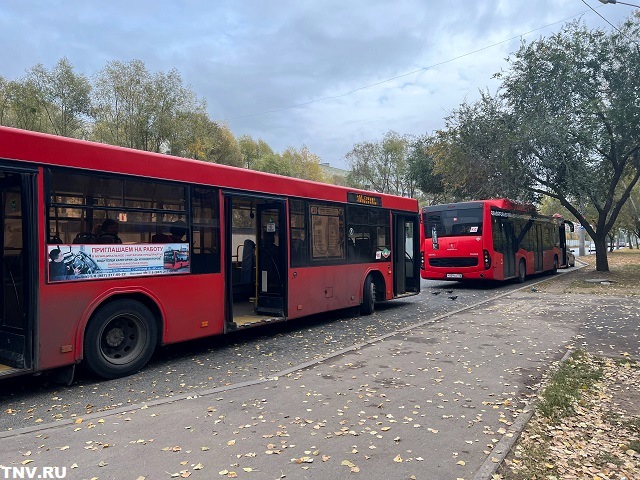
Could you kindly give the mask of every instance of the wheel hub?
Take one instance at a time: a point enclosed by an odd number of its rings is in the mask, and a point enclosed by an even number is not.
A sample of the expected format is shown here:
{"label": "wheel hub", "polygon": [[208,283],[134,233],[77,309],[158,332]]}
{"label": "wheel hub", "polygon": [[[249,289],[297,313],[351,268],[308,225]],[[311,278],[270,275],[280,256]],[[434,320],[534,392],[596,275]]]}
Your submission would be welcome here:
{"label": "wheel hub", "polygon": [[111,347],[115,347],[121,344],[125,337],[123,330],[120,328],[112,328],[105,337],[105,341],[107,345]]}

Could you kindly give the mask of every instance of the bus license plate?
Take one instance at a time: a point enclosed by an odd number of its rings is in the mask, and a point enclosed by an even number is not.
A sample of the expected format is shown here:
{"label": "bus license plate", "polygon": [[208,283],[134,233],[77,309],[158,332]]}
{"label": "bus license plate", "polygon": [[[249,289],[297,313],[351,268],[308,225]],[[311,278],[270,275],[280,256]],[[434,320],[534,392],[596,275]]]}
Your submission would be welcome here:
{"label": "bus license plate", "polygon": [[447,275],[446,273],[446,278],[461,278],[464,276],[460,273],[448,273]]}

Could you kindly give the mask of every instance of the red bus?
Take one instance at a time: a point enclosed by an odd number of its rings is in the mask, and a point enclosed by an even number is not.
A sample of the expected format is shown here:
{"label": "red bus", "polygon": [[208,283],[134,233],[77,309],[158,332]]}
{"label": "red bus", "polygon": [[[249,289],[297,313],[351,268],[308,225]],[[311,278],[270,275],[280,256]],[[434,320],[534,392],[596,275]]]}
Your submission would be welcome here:
{"label": "red bus", "polygon": [[189,259],[188,252],[185,251],[175,250],[169,247],[169,249],[166,249],[164,253],[164,268],[174,270],[189,267]]}
{"label": "red bus", "polygon": [[[377,302],[419,294],[419,208],[416,200],[296,179],[225,166],[9,128],[0,126],[1,266],[4,287],[0,296],[0,377],[64,367],[71,379],[75,365],[83,360],[95,374],[109,379],[130,374],[144,366],[158,346],[348,307],[359,307],[364,314],[372,313]],[[164,250],[169,247],[186,252],[190,267],[178,270],[164,267]],[[185,239],[169,240],[163,232],[177,224],[185,226]]]}
{"label": "red bus", "polygon": [[473,280],[482,279],[499,280],[516,279],[523,283],[528,275],[547,271],[554,272],[561,266],[565,266],[567,255],[561,250],[560,227],[564,231],[564,223],[561,217],[550,217],[539,215],[532,206],[519,204],[506,199],[474,201],[423,207],[421,215],[422,227],[422,257],[421,276],[426,279],[443,280]]}

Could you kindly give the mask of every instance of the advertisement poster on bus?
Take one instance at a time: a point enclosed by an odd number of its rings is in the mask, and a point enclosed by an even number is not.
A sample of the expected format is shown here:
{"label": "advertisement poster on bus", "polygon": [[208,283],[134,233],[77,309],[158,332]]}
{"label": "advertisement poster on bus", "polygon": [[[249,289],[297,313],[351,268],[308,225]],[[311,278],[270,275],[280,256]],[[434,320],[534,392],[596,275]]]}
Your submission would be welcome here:
{"label": "advertisement poster on bus", "polygon": [[74,244],[48,245],[49,279],[52,282],[70,280],[84,280],[88,279],[186,273],[190,271],[189,243],[172,243],[170,244],[86,244],[78,245]]}

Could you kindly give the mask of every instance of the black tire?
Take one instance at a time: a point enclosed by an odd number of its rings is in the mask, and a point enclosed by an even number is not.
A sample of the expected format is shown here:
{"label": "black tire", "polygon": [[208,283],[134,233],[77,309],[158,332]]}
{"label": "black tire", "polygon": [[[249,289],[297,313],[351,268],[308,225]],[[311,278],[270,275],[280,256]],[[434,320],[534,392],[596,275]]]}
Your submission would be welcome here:
{"label": "black tire", "polygon": [[375,309],[375,299],[376,297],[375,284],[370,274],[365,280],[364,284],[363,293],[363,301],[360,307],[361,314],[365,315],[369,315],[373,313]]}
{"label": "black tire", "polygon": [[139,302],[131,300],[117,300],[99,309],[90,321],[84,336],[84,358],[89,369],[98,376],[109,379],[130,375],[141,369],[150,359],[156,346],[158,333],[154,316],[148,308]]}
{"label": "black tire", "polygon": [[517,283],[524,283],[526,279],[526,265],[524,260],[520,260],[519,264],[517,281],[519,282]]}
{"label": "black tire", "polygon": [[553,275],[557,274],[558,268],[558,257],[556,256],[554,256],[553,267],[551,271],[552,276]]}

